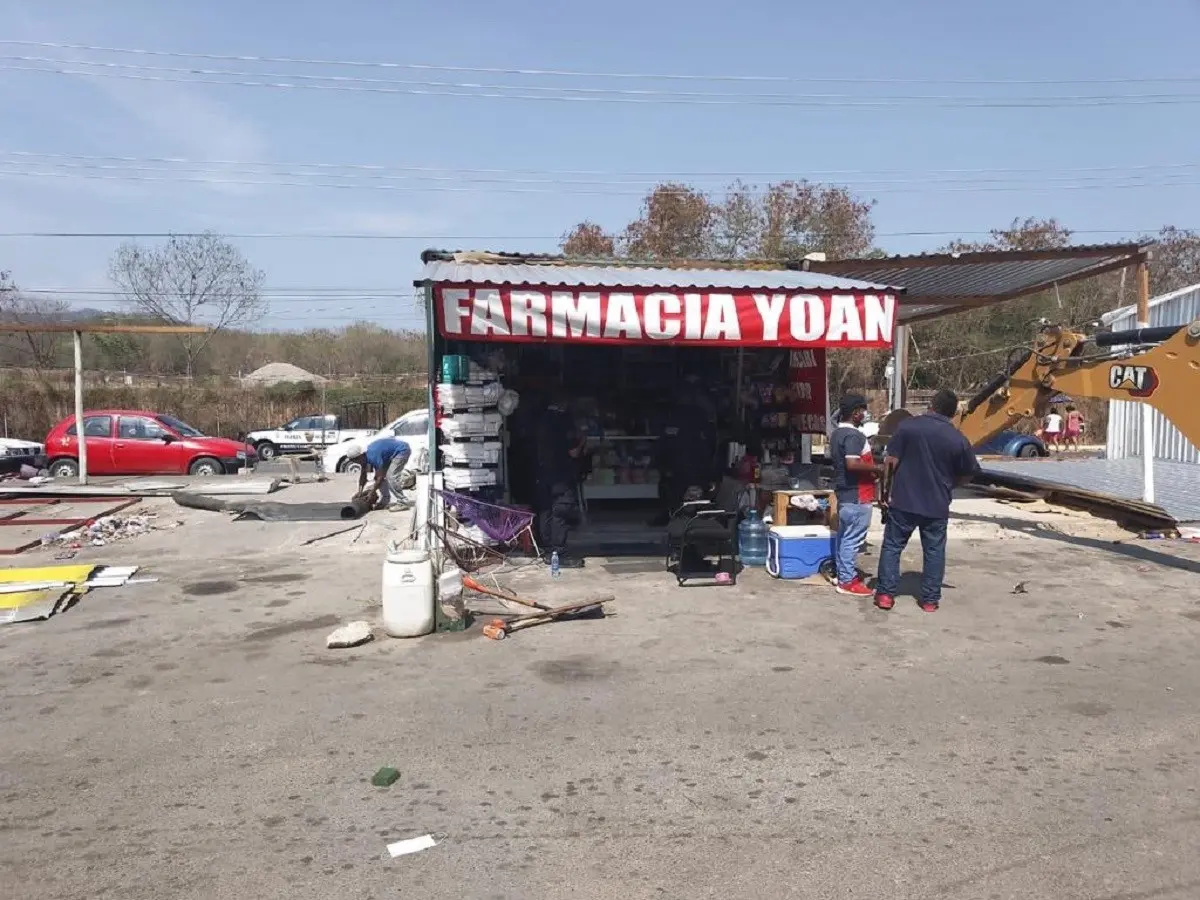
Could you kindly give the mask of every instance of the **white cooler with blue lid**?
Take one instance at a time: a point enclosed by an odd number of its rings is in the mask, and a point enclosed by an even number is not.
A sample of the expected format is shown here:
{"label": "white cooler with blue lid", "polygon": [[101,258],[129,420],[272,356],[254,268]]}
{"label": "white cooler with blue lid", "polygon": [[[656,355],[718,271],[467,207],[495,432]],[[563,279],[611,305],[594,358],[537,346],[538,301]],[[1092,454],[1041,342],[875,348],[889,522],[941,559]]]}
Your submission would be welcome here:
{"label": "white cooler with blue lid", "polygon": [[771,576],[782,579],[803,579],[819,573],[822,564],[834,557],[834,535],[827,526],[806,525],[802,526],[773,526],[769,529],[766,568]]}

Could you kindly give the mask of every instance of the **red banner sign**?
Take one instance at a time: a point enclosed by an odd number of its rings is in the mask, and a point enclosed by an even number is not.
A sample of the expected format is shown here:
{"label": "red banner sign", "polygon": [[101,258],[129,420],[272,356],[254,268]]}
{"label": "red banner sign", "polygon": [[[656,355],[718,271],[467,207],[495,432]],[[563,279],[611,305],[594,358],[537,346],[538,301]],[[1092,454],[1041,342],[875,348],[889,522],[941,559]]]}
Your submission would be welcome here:
{"label": "red banner sign", "polygon": [[792,389],[791,427],[797,432],[803,434],[827,435],[829,431],[828,424],[827,356],[824,349],[792,351],[789,358],[788,379]]}
{"label": "red banner sign", "polygon": [[654,343],[729,347],[734,346],[880,348],[891,346],[896,312],[896,295],[887,293],[684,292],[647,289],[535,289],[522,287],[438,285],[434,291],[438,328],[445,338],[517,342],[566,341],[584,343],[633,344]]}

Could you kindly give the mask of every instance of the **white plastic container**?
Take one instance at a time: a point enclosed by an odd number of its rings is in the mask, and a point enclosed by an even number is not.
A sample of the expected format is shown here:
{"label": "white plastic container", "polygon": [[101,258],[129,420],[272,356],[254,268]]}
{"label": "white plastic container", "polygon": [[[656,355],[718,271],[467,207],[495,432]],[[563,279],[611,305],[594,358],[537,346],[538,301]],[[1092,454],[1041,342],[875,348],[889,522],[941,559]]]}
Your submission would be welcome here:
{"label": "white plastic container", "polygon": [[406,550],[390,546],[383,562],[382,583],[382,622],[385,632],[393,637],[415,637],[432,633],[435,625],[435,606],[433,569],[429,552],[424,550]]}

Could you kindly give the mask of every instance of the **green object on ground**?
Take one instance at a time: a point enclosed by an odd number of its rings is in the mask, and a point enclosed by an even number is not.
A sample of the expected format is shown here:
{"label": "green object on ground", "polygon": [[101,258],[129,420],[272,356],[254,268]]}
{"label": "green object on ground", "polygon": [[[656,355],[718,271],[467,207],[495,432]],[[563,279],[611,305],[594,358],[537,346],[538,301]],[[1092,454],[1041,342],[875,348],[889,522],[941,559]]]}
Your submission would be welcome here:
{"label": "green object on ground", "polygon": [[400,778],[400,773],[397,769],[390,767],[383,767],[377,771],[371,780],[374,786],[387,787],[395,783]]}

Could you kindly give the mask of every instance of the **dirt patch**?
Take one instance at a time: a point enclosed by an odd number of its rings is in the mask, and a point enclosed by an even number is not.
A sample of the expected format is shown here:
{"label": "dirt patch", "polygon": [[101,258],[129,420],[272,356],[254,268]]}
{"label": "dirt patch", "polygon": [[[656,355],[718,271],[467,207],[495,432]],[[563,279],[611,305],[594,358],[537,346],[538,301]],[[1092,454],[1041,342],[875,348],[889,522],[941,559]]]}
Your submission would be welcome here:
{"label": "dirt patch", "polygon": [[1064,657],[1056,655],[1048,655],[1046,656],[1038,657],[1033,661],[1040,663],[1051,665],[1067,665],[1071,661]]}
{"label": "dirt patch", "polygon": [[234,592],[238,589],[238,583],[230,581],[201,581],[185,585],[182,589],[184,594],[195,596],[211,596]]}
{"label": "dirt patch", "polygon": [[273,574],[245,577],[241,579],[244,583],[261,584],[285,584],[303,581],[309,579],[308,575],[301,573],[279,573]]}
{"label": "dirt patch", "polygon": [[270,626],[253,630],[243,639],[247,642],[267,642],[291,635],[319,629],[336,627],[341,621],[336,615],[324,615],[318,617]]}
{"label": "dirt patch", "polygon": [[546,660],[535,663],[531,668],[543,681],[553,684],[566,684],[584,681],[591,681],[609,678],[616,670],[617,666],[609,661],[600,660],[591,656],[574,656],[555,660]]}

